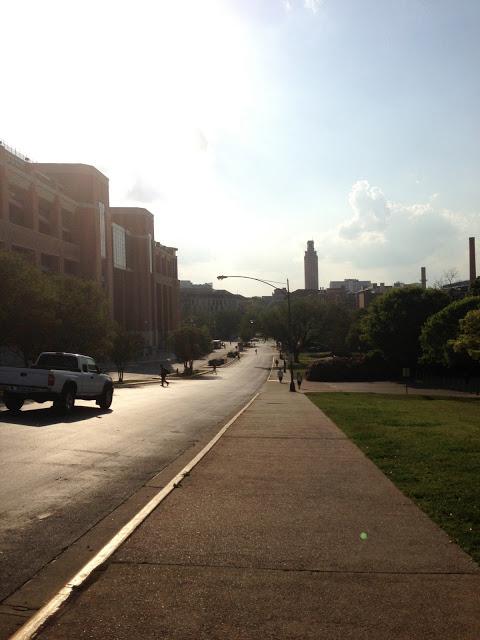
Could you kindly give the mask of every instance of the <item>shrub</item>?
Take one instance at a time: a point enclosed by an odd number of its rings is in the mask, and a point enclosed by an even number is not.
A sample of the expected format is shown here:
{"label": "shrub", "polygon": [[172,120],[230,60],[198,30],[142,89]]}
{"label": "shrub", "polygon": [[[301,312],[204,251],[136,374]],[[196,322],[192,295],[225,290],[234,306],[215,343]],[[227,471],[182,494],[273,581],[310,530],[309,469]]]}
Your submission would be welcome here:
{"label": "shrub", "polygon": [[312,381],[360,381],[388,379],[398,376],[400,372],[395,369],[380,356],[376,354],[371,355],[357,354],[350,357],[340,357],[324,358],[320,360],[315,360],[306,370],[306,379]]}

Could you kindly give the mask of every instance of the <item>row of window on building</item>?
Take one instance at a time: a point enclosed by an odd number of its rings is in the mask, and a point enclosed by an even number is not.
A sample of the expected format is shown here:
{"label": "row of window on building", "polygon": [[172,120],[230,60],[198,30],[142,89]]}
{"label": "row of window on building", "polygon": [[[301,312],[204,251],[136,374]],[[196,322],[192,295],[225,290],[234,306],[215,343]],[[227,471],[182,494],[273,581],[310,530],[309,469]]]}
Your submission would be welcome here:
{"label": "row of window on building", "polygon": [[179,313],[177,259],[177,249],[163,245],[155,240],[153,213],[143,208],[109,206],[109,179],[94,167],[82,164],[32,163],[0,143],[0,249],[19,253],[44,271],[88,278],[102,286],[109,301],[113,318],[127,330],[142,334],[149,350],[164,348],[168,333],[178,327]]}

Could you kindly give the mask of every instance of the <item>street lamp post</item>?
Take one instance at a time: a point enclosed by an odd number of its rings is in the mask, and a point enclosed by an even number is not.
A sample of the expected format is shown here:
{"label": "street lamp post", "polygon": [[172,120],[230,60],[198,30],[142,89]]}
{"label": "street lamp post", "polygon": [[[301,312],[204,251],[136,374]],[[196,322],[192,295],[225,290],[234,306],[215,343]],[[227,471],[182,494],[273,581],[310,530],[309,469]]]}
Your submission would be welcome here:
{"label": "street lamp post", "polygon": [[[290,392],[296,392],[293,373],[293,361],[292,357],[293,349],[293,344],[291,308],[289,282],[288,277],[286,281],[287,289],[287,297],[288,319],[289,347],[289,352],[290,360],[289,364],[290,374]],[[234,278],[251,279],[268,285],[275,289],[277,284],[286,284],[283,282],[268,281],[258,278],[240,275],[219,275],[216,279],[221,280],[228,278]]]}

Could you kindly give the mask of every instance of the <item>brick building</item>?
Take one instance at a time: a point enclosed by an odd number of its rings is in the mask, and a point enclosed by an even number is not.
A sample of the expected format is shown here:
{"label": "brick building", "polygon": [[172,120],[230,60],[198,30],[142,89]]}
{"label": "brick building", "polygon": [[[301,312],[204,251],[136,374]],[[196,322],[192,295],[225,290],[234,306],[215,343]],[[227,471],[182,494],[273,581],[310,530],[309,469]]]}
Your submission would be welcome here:
{"label": "brick building", "polygon": [[17,252],[46,272],[67,274],[90,279],[102,286],[109,300],[112,316],[127,330],[142,333],[148,347],[164,346],[167,332],[178,326],[178,285],[176,249],[163,246],[154,240],[153,215],[145,209],[129,208],[109,208],[109,179],[93,166],[81,164],[35,163],[0,143],[0,249]]}
{"label": "brick building", "polygon": [[178,327],[178,282],[176,248],[164,246],[154,240],[154,215],[145,208],[111,207],[113,248],[114,316],[118,322],[128,330],[139,332],[143,335],[146,345],[165,347],[166,339],[169,332]]}

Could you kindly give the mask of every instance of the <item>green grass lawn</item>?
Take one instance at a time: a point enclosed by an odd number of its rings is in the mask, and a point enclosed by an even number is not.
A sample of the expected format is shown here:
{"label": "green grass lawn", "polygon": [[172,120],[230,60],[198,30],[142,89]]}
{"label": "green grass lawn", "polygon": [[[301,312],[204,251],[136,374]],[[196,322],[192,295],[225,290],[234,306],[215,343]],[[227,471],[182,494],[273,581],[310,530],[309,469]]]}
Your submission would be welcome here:
{"label": "green grass lawn", "polygon": [[475,399],[422,396],[405,396],[351,393],[308,393],[310,399],[329,416],[390,479],[480,564],[480,401]]}

